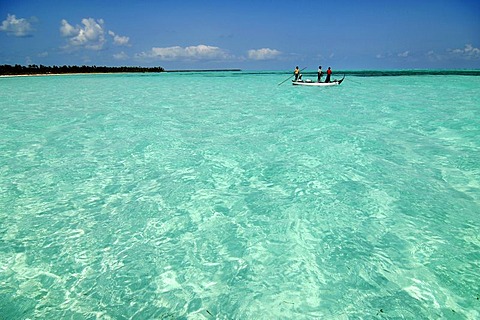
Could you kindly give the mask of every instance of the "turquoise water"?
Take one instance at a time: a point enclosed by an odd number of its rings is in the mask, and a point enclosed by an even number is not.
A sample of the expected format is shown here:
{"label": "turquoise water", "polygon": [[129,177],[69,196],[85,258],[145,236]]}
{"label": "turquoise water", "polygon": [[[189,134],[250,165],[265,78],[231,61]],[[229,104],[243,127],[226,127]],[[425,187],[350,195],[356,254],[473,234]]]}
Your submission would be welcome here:
{"label": "turquoise water", "polygon": [[291,86],[283,73],[194,73],[56,76],[1,78],[0,86],[0,319],[461,319],[479,319],[480,312],[480,76],[426,75],[347,77],[342,86],[325,88]]}

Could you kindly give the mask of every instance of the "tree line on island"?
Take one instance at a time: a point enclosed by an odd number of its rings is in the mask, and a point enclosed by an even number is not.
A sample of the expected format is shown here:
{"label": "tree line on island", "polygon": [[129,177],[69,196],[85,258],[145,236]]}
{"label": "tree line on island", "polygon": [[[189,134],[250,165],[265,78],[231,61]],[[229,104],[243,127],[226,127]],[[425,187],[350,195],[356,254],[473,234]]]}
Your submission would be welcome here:
{"label": "tree line on island", "polygon": [[17,65],[0,65],[0,75],[23,75],[64,74],[87,73],[157,73],[166,71],[161,67],[130,67],[124,66],[118,67],[96,66],[74,66],[67,65],[57,66],[32,65],[24,66],[16,64]]}

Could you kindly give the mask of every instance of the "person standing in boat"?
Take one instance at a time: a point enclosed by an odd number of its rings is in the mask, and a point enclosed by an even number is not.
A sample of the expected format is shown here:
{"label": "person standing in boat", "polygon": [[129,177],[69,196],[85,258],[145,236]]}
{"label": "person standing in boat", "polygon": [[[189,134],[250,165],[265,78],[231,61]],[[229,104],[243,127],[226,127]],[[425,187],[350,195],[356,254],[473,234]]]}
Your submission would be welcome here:
{"label": "person standing in boat", "polygon": [[295,78],[294,82],[295,81],[301,80],[301,76],[300,71],[298,66],[297,65],[294,71]]}
{"label": "person standing in boat", "polygon": [[329,83],[330,81],[331,76],[332,72],[330,67],[328,67],[327,74],[326,78],[325,83]]}
{"label": "person standing in boat", "polygon": [[320,84],[321,80],[321,79],[323,75],[322,67],[320,65],[317,72],[318,79],[317,80]]}

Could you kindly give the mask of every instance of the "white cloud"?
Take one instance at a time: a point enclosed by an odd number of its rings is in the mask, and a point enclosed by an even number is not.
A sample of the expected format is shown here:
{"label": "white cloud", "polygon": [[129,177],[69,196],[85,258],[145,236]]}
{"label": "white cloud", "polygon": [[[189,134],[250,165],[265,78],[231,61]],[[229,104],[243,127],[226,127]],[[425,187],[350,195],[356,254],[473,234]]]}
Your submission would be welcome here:
{"label": "white cloud", "polygon": [[262,49],[250,50],[248,52],[248,58],[254,60],[266,60],[273,59],[281,54],[281,52],[277,50],[273,49],[265,48],[260,48]]}
{"label": "white cloud", "polygon": [[3,21],[1,26],[0,27],[0,31],[3,31],[10,35],[13,35],[19,37],[25,37],[30,35],[33,30],[29,21],[23,18],[17,19],[15,15],[12,15],[8,14],[7,19]]}
{"label": "white cloud", "polygon": [[387,52],[385,53],[380,53],[376,55],[376,58],[379,59],[384,59],[391,58],[395,55],[391,52]]}
{"label": "white cloud", "polygon": [[85,18],[81,20],[82,25],[71,25],[68,21],[64,19],[61,21],[60,32],[62,36],[67,38],[67,44],[64,49],[74,49],[81,48],[93,50],[100,50],[104,48],[107,43],[106,33],[113,38],[113,44],[120,46],[130,46],[129,42],[130,38],[126,36],[121,36],[110,30],[107,32],[104,26],[104,20],[102,19]]}
{"label": "white cloud", "polygon": [[427,60],[428,59],[430,61],[435,62],[443,60],[444,56],[443,58],[442,55],[436,53],[435,51],[431,50],[426,53]]}
{"label": "white cloud", "polygon": [[447,50],[451,53],[455,55],[463,57],[467,59],[480,59],[480,49],[474,47],[470,44],[466,44],[464,48],[460,49]]}
{"label": "white cloud", "polygon": [[197,46],[193,46],[183,47],[177,46],[160,48],[158,47],[154,47],[149,51],[140,53],[136,55],[137,58],[142,59],[155,59],[167,61],[182,60],[205,60],[226,59],[230,56],[225,51],[218,47],[203,45],[199,45]]}
{"label": "white cloud", "polygon": [[60,31],[63,36],[68,38],[68,48],[84,48],[94,50],[101,50],[106,42],[105,36],[105,32],[103,26],[105,22],[101,19],[96,20],[92,18],[83,18],[82,21],[83,26],[71,26],[64,18],[61,22],[61,26]]}
{"label": "white cloud", "polygon": [[126,53],[122,51],[123,52],[118,53],[113,55],[113,58],[117,60],[125,60],[129,58],[129,57]]}
{"label": "white cloud", "polygon": [[375,57],[378,59],[396,59],[397,57],[402,58],[406,58],[411,57],[411,52],[407,50],[407,51],[397,53],[391,52],[385,52],[376,54]]}
{"label": "white cloud", "polygon": [[129,37],[125,36],[120,36],[116,34],[112,31],[109,31],[108,34],[113,37],[114,43],[115,44],[119,46],[129,46]]}
{"label": "white cloud", "polygon": [[470,44],[466,44],[464,48],[450,49],[446,50],[443,52],[438,53],[432,50],[426,53],[426,57],[431,61],[445,61],[453,59],[475,60],[480,59],[480,48],[477,48]]}
{"label": "white cloud", "polygon": [[77,28],[76,28],[71,25],[64,19],[61,22],[60,33],[61,31],[62,36],[67,37],[73,36],[78,33],[78,32]]}

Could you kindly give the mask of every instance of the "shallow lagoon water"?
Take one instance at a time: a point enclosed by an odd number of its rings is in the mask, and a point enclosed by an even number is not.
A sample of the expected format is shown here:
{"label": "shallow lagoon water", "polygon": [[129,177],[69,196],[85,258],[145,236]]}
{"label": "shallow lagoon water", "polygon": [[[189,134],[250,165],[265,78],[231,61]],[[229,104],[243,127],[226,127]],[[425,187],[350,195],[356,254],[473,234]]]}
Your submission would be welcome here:
{"label": "shallow lagoon water", "polygon": [[0,78],[0,319],[358,319],[404,319],[412,318],[477,319],[480,313],[480,76],[418,75],[360,77],[349,75],[341,86],[327,88],[293,87],[288,82],[278,86],[288,75],[276,73],[182,73],[24,77]]}

